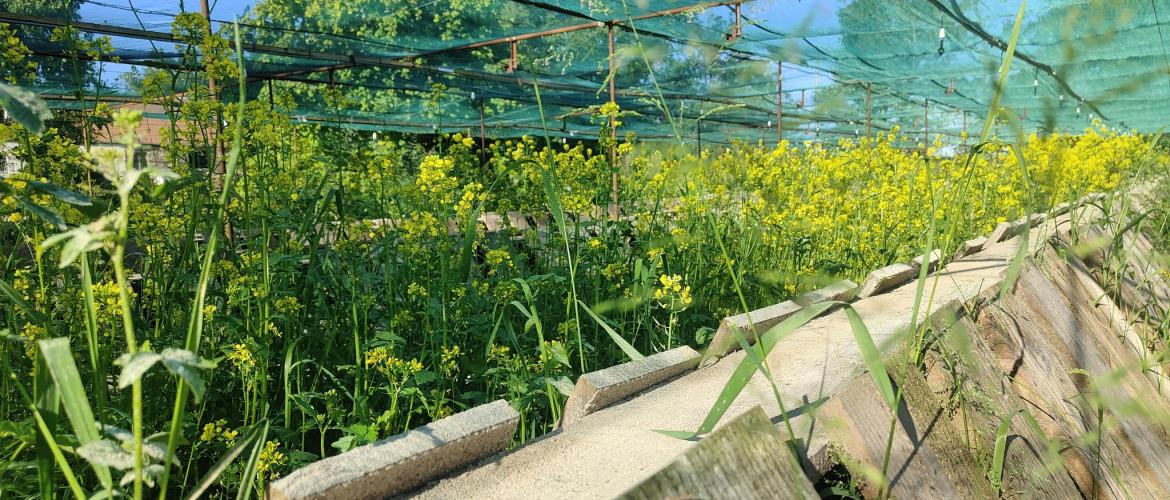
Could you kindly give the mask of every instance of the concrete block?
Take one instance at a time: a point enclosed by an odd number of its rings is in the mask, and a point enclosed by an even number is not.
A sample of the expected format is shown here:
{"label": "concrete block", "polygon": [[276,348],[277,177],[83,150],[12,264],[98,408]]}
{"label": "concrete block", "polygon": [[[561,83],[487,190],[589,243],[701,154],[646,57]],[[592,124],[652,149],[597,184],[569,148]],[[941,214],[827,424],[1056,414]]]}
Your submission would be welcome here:
{"label": "concrete block", "polygon": [[734,332],[737,328],[746,339],[753,339],[755,335],[752,330],[757,334],[761,335],[769,329],[802,309],[802,305],[790,300],[759,309],[729,317],[723,319],[709,344],[704,358],[711,361],[728,353],[739,349],[739,344]]}
{"label": "concrete block", "polygon": [[916,270],[912,267],[906,264],[898,263],[875,270],[869,273],[863,282],[857,296],[864,298],[887,291],[911,280],[915,276]]}
{"label": "concrete block", "polygon": [[987,237],[987,243],[990,244],[997,243],[1004,240],[1005,238],[1010,237],[1009,233],[1013,230],[1014,224],[1006,221],[998,224]]}
{"label": "concrete block", "polygon": [[[941,260],[941,251],[938,249],[933,249],[928,255],[928,260],[926,260],[928,273],[933,272]],[[910,265],[916,273],[922,268],[924,262],[923,255],[919,255],[911,261]]]}
{"label": "concrete block", "polygon": [[788,449],[787,439],[772,423],[760,406],[756,406],[713,432],[668,465],[623,494],[619,498],[632,500],[674,498],[797,499],[820,498]]}
{"label": "concrete block", "polygon": [[987,237],[980,236],[976,238],[963,242],[956,251],[955,258],[956,260],[968,255],[980,252],[988,241]]}
{"label": "concrete block", "polygon": [[739,348],[738,341],[735,337],[733,327],[738,328],[746,338],[753,339],[752,328],[758,334],[762,334],[808,305],[828,301],[846,302],[856,298],[859,286],[851,280],[842,280],[821,288],[807,293],[793,299],[752,311],[748,314],[740,314],[723,319],[709,344],[705,357],[709,363],[722,356]]}
{"label": "concrete block", "polygon": [[267,497],[272,500],[310,499],[317,500],[361,500],[386,498],[408,492],[424,483],[505,449],[509,443],[519,421],[519,415],[505,400],[498,400],[439,420],[413,430],[310,464],[270,484]]}
{"label": "concrete block", "polygon": [[802,306],[806,306],[821,302],[832,301],[846,302],[855,298],[859,289],[859,285],[850,280],[841,280],[816,290],[811,291],[792,300]]}
{"label": "concrete block", "polygon": [[507,214],[508,223],[513,227],[519,230],[524,230],[529,229],[529,224],[524,214],[518,211],[508,211]]}
{"label": "concrete block", "polygon": [[485,212],[480,214],[479,222],[484,225],[486,231],[492,233],[500,231],[504,226],[503,218],[500,214],[493,212]]}
{"label": "concrete block", "polygon": [[1050,213],[1050,217],[1057,217],[1065,214],[1069,212],[1073,205],[1068,202],[1063,202],[1053,207]]}
{"label": "concrete block", "polygon": [[695,350],[687,346],[682,346],[670,350],[654,354],[637,361],[633,361],[585,374],[580,377],[566,403],[561,427],[569,428],[589,414],[628,398],[662,382],[669,380],[697,366],[700,356]]}

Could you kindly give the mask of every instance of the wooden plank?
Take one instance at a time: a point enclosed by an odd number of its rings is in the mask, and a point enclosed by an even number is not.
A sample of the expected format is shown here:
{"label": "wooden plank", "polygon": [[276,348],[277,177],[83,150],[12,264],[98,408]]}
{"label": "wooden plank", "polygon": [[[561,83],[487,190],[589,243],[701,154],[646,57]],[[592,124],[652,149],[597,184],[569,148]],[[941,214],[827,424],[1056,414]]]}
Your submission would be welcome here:
{"label": "wooden plank", "polygon": [[[1166,413],[1166,402],[1141,374],[1118,374],[1116,368],[1142,366],[1132,350],[1121,349],[1117,334],[1094,310],[1093,298],[1086,295],[1065,296],[1077,279],[1055,251],[1047,250],[1044,269],[1027,263],[1014,292],[980,314],[979,324],[1003,370],[1011,376],[1016,390],[1029,404],[1030,412],[1050,438],[1080,443],[1101,431],[1102,421],[1098,417],[1102,401],[1112,401],[1114,406],[1136,405]],[[1103,439],[1090,439],[1088,445],[1066,447],[1062,455],[1067,469],[1085,495],[1121,498],[1170,498],[1170,451],[1165,427],[1138,415],[1122,415],[1107,410]]]}
{"label": "wooden plank", "polygon": [[[935,315],[934,330],[942,333],[940,344],[927,352],[923,366],[923,390],[908,391],[910,398],[924,401],[919,404],[911,403],[911,408],[933,407],[937,409],[934,415],[916,415],[916,421],[950,426],[965,448],[971,449],[973,455],[987,458],[993,455],[997,430],[1004,416],[1012,416],[1027,408],[1025,401],[1016,394],[1011,381],[1000,369],[1000,364],[987,343],[980,335],[974,321],[956,304],[948,310]],[[1057,450],[1048,450],[1046,437],[1020,415],[1011,419],[1008,429],[1001,489],[1006,497],[1039,498],[1075,498],[1084,496],[1062,465]]]}
{"label": "wooden plank", "polygon": [[[940,408],[933,406],[929,398],[906,397],[898,413],[898,424],[894,427],[892,439],[890,425],[893,414],[879,393],[870,376],[866,373],[835,396],[817,412],[818,424],[841,456],[841,461],[857,479],[866,478],[865,470],[881,472],[888,442],[890,453],[887,477],[889,492],[895,498],[992,498],[993,491],[960,438],[947,425],[937,425],[934,419]],[[898,381],[906,391],[924,394],[925,385],[917,371],[912,370]],[[866,497],[877,497],[880,485],[873,481],[861,481],[860,487]]]}
{"label": "wooden plank", "polygon": [[774,426],[760,407],[756,406],[715,431],[670,464],[619,497],[634,500],[672,498],[794,499],[819,498],[815,490],[803,473],[781,432]]}

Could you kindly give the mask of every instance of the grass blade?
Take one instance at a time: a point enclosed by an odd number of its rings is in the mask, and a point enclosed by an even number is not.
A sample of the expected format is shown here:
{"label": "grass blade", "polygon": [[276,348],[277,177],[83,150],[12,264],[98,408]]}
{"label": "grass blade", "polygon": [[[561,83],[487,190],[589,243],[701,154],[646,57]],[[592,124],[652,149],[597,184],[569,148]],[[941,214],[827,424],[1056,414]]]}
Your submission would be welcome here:
{"label": "grass blade", "polygon": [[1027,0],[1022,0],[1019,7],[1007,48],[1003,55],[1003,59],[994,93],[989,105],[989,111],[980,136],[980,142],[986,141],[996,120],[1003,91],[1006,85],[1010,67],[1019,36],[1021,26],[1024,16]]}
{"label": "grass blade", "polygon": [[579,305],[600,325],[628,357],[633,361],[644,359],[644,356],[640,353],[601,318],[596,314],[585,304],[578,300]]}
{"label": "grass blade", "polygon": [[[55,428],[60,404],[60,397],[45,366],[43,359],[37,359],[35,363],[35,374],[33,391],[35,396],[37,411],[44,417],[47,428]],[[53,470],[54,458],[47,441],[51,436],[38,434],[36,444],[36,461],[41,499],[50,500],[54,498],[54,489]]]}
{"label": "grass blade", "polygon": [[[54,338],[38,342],[42,355],[42,359],[60,394],[62,405],[80,444],[85,445],[100,439],[96,422],[70,348],[67,338]],[[103,486],[109,488],[112,483],[112,478],[108,467],[94,464],[94,470]]]}
{"label": "grass blade", "polygon": [[269,430],[269,423],[266,418],[256,425],[260,430],[258,434],[257,439],[251,451],[248,462],[245,464],[241,479],[239,492],[238,490],[236,500],[247,500],[251,497],[252,489],[250,486],[254,482],[257,471],[257,465],[260,455],[265,444]]}
{"label": "grass blade", "polygon": [[[745,387],[758,368],[757,364],[750,359],[745,358],[740,363],[722,390],[707,416],[698,429],[694,432],[676,431],[655,431],[662,434],[683,439],[689,439],[711,432],[722,417]],[[761,336],[757,347],[764,358],[782,340],[794,331],[832,307],[840,304],[836,302],[824,302],[804,308],[771,328]]]}
{"label": "grass blade", "polygon": [[[194,500],[202,496],[215,482],[219,477],[243,451],[254,444],[261,435],[262,431],[266,433],[268,424],[264,423],[254,426],[221,457],[206,473],[188,494],[185,500]],[[262,447],[263,439],[256,445]]]}
{"label": "grass blade", "polygon": [[23,298],[19,292],[14,289],[11,285],[2,279],[0,279],[0,295],[2,295],[21,309],[31,318],[37,323],[42,325],[47,322],[47,318],[26,301]]}
{"label": "grass blade", "polygon": [[846,305],[844,311],[849,320],[852,332],[862,356],[865,365],[877,387],[879,392],[893,413],[897,414],[897,397],[882,358],[880,351],[874,342],[867,328],[859,315],[853,307]]}
{"label": "grass blade", "polygon": [[992,462],[989,472],[989,479],[995,491],[997,497],[1000,495],[1002,483],[1002,476],[1006,451],[1007,435],[1011,423],[1015,415],[1020,412],[1017,411],[1003,417],[997,429]]}

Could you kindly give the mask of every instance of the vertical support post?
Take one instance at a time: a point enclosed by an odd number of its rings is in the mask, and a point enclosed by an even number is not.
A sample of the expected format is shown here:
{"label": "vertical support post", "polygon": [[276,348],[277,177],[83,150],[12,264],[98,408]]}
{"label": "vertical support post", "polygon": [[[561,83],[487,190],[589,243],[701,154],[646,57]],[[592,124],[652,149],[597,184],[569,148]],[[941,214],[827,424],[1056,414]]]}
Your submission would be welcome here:
{"label": "vertical support post", "polygon": [[871,102],[871,96],[872,84],[868,83],[866,85],[866,136],[867,138],[871,136],[871,113],[872,109]]}
{"label": "vertical support post", "polygon": [[481,168],[486,168],[486,144],[485,121],[485,109],[484,111],[485,104],[482,98],[479,102],[479,118],[480,140],[480,150]]}
{"label": "vertical support post", "polygon": [[274,99],[273,84],[271,79],[267,80],[268,94],[268,99],[270,107],[270,111],[274,111]]}
{"label": "vertical support post", "polygon": [[701,158],[702,150],[702,141],[701,134],[702,130],[701,125],[701,118],[696,121],[697,147],[696,155]]}
{"label": "vertical support post", "polygon": [[777,93],[777,143],[778,147],[782,143],[783,139],[782,135],[783,131],[782,118],[783,118],[782,107],[782,99],[783,95],[782,86],[782,62],[778,61],[777,66],[777,84],[778,88]]}
{"label": "vertical support post", "polygon": [[929,100],[928,98],[924,100],[924,156],[929,150],[930,145],[929,140]]}
{"label": "vertical support post", "polygon": [[[617,220],[619,215],[619,179],[618,166],[616,162],[616,140],[615,117],[610,117],[609,123],[611,144],[610,151],[610,158],[612,189],[611,204],[609,212],[611,220]],[[610,102],[616,102],[615,63],[614,34],[614,23],[611,21],[608,25],[608,50],[609,72],[609,86]]]}
{"label": "vertical support post", "polygon": [[[220,132],[222,131],[222,118],[217,114],[214,119],[216,119],[214,139],[214,162],[211,167],[212,169],[212,183],[213,189],[217,191],[222,188],[225,165],[224,160],[224,150]],[[207,35],[212,35],[211,25],[210,10],[207,0],[201,0],[201,6],[202,14],[208,25]],[[208,88],[212,102],[219,100],[216,80],[208,74]]]}
{"label": "vertical support post", "polygon": [[510,58],[506,70],[507,73],[512,73],[518,66],[517,58],[518,52],[518,41],[514,40],[511,40],[509,46],[510,44]]}
{"label": "vertical support post", "polygon": [[963,110],[962,115],[963,130],[962,141],[962,146],[966,146],[967,132],[967,112]]}

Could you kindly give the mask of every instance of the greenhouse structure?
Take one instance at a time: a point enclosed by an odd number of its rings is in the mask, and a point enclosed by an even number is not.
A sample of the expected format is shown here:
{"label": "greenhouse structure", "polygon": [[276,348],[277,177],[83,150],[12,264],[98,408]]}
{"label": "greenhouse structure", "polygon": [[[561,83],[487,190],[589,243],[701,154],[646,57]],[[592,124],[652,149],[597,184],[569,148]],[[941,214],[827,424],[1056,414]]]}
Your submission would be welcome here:
{"label": "greenhouse structure", "polygon": [[379,498],[1170,498],[1170,143],[1170,0],[1,0],[0,10],[0,373],[0,498],[374,499]]}

